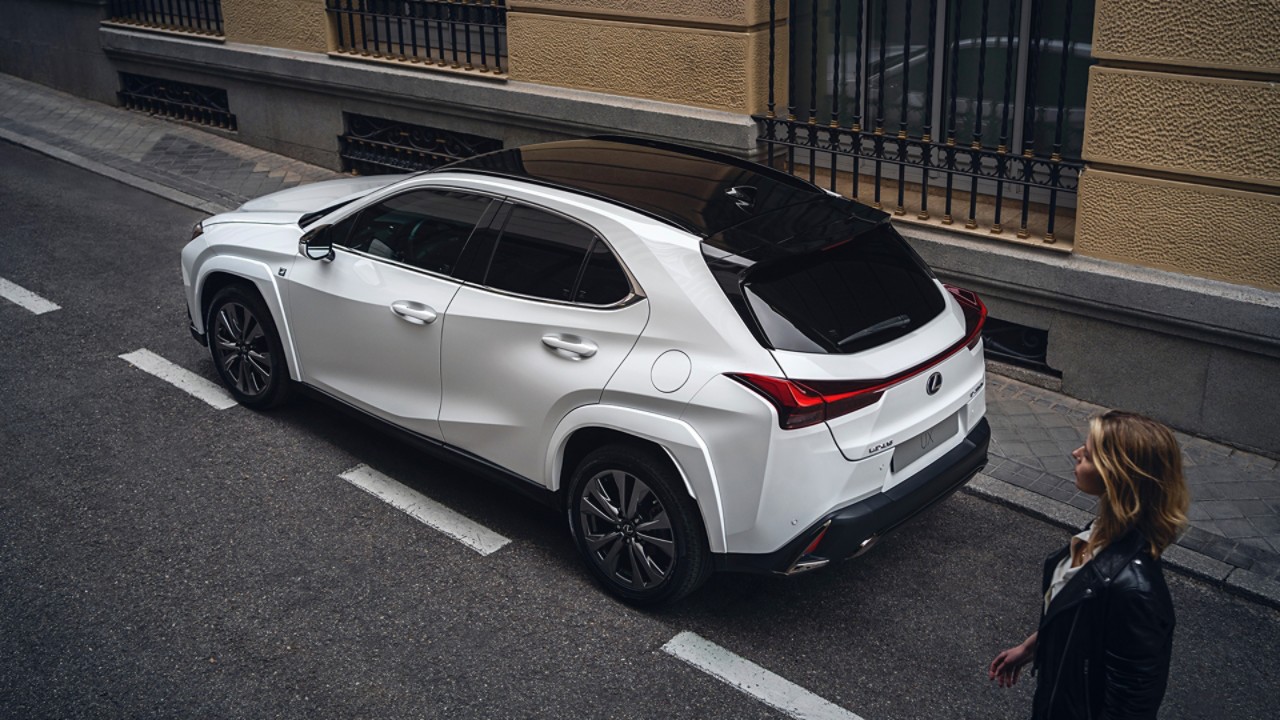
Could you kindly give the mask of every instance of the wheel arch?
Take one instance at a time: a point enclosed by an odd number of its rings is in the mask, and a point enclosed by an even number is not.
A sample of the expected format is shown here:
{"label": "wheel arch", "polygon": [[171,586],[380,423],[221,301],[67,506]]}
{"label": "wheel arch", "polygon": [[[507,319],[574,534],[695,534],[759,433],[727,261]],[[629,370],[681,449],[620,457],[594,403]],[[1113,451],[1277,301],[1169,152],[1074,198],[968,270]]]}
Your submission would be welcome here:
{"label": "wheel arch", "polygon": [[655,451],[669,462],[683,480],[686,490],[695,501],[705,529],[710,550],[714,553],[725,552],[723,513],[718,480],[705,444],[692,427],[678,419],[624,407],[603,405],[591,405],[576,409],[566,416],[553,435],[547,460],[546,475],[548,487],[567,498],[567,484],[578,464],[590,451],[606,444],[623,444]]}
{"label": "wheel arch", "polygon": [[192,318],[193,324],[199,333],[208,333],[205,323],[212,298],[223,288],[238,284],[256,293],[266,306],[280,335],[290,376],[294,380],[301,380],[300,373],[291,331],[286,319],[281,289],[269,267],[262,263],[242,258],[222,256],[211,259],[205,263],[195,281],[194,296],[199,312],[199,318]]}

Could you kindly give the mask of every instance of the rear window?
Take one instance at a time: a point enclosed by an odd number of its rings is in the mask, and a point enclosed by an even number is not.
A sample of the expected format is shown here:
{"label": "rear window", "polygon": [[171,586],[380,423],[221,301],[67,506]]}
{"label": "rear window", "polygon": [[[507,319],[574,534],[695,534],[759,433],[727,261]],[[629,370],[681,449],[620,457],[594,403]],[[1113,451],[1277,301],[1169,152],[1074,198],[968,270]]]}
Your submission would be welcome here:
{"label": "rear window", "polygon": [[747,270],[741,281],[741,298],[735,304],[763,342],[775,349],[810,353],[850,354],[883,344],[919,329],[941,313],[946,303],[930,272],[891,226],[886,223],[844,242],[819,251],[758,263]]}

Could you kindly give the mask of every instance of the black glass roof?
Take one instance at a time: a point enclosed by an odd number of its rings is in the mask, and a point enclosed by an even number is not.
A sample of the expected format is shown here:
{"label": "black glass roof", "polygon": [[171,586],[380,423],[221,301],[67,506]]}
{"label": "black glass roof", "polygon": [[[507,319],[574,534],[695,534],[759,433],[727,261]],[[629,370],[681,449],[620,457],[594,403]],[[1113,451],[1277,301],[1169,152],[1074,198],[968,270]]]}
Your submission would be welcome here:
{"label": "black glass roof", "polygon": [[828,196],[818,188],[785,173],[727,155],[662,143],[626,138],[593,138],[532,145],[494,152],[466,159],[441,169],[499,175],[559,187],[609,200],[675,225],[701,237],[709,237],[756,217]]}

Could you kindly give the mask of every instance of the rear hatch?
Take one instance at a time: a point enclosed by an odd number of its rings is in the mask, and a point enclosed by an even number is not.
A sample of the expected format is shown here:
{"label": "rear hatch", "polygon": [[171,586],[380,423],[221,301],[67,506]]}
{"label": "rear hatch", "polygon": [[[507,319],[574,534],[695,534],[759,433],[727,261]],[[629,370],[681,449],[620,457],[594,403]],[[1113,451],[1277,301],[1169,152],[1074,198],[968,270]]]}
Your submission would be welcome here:
{"label": "rear hatch", "polygon": [[825,422],[845,458],[853,461],[884,453],[891,466],[886,489],[960,441],[969,419],[963,410],[983,381],[984,371],[980,347],[981,303],[970,292],[944,287],[889,223],[884,214],[839,198],[825,198],[771,214],[708,239],[702,247],[709,266],[758,340],[772,352],[787,383],[752,377],[745,381],[773,400],[785,428]]}

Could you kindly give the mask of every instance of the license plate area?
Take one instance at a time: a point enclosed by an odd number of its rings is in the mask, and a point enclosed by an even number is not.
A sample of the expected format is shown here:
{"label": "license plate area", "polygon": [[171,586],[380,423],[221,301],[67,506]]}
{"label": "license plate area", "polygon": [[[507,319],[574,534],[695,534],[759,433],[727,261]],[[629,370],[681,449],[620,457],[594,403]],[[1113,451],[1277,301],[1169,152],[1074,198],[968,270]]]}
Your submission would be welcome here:
{"label": "license plate area", "polygon": [[895,473],[907,467],[939,445],[955,435],[958,430],[958,416],[953,414],[930,428],[900,444],[895,445],[891,462],[891,472]]}

